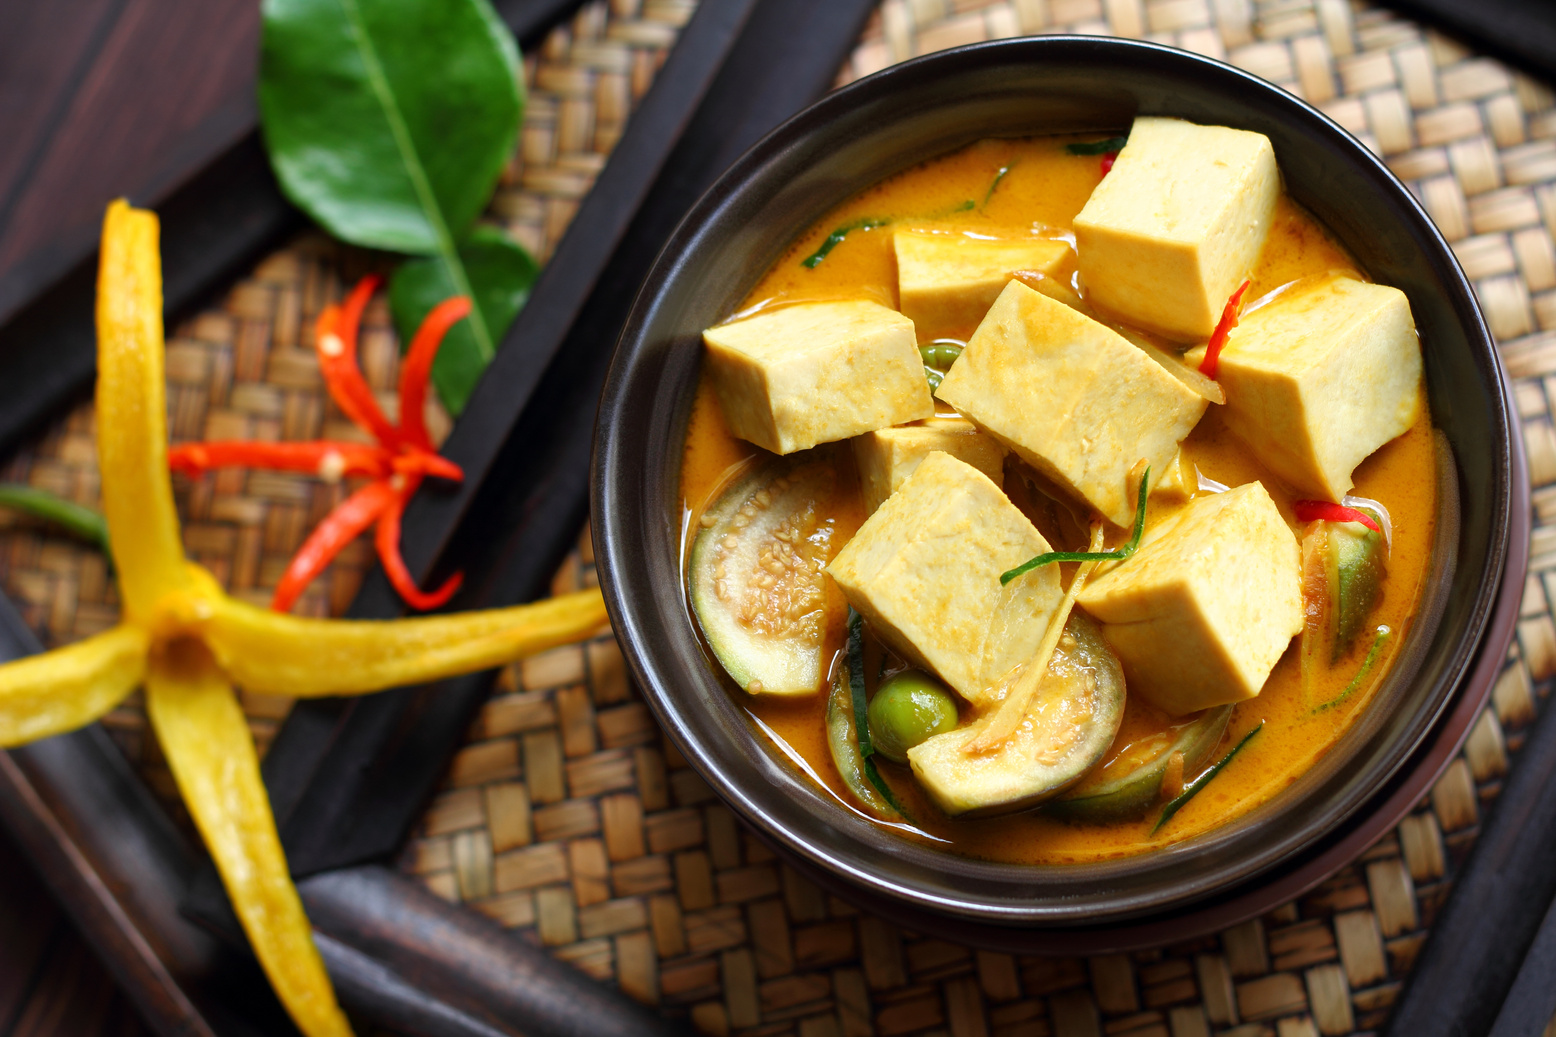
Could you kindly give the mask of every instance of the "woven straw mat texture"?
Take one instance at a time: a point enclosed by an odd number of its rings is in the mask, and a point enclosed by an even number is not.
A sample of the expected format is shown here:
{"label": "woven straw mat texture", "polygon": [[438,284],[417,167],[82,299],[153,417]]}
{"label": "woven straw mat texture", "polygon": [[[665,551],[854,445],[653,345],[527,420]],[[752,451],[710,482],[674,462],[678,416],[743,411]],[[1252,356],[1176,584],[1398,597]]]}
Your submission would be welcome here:
{"label": "woven straw mat texture", "polygon": [[[911,56],[992,37],[1059,31],[1144,37],[1228,60],[1311,100],[1381,153],[1438,222],[1476,286],[1515,383],[1535,493],[1537,528],[1516,646],[1460,758],[1400,827],[1307,897],[1214,937],[1146,952],[1081,959],[1010,957],[916,936],[822,893],[783,865],[728,812],[662,737],[630,682],[613,639],[547,653],[506,670],[399,863],[441,896],[467,904],[597,977],[710,1033],[851,1037],[906,1034],[1302,1037],[1372,1031],[1382,1025],[1462,861],[1556,670],[1556,423],[1556,104],[1549,89],[1412,22],[1347,0],[885,0],[839,78],[843,83]],[[217,305],[173,330],[167,356],[173,438],[297,439],[359,436],[324,394],[312,352],[312,317],[379,260],[309,233],[264,260]],[[543,258],[550,252],[692,8],[692,0],[597,0],[525,60],[531,98],[522,141],[488,215]],[[287,474],[230,471],[176,484],[189,551],[235,592],[263,604],[300,539],[349,489]],[[23,519],[0,515],[0,578],[48,644],[70,641],[111,625],[118,609],[102,557]],[[92,408],[84,404],[8,461],[0,477],[29,482],[91,505],[97,496]],[[121,746],[176,811],[170,779],[133,699],[105,721]],[[370,308],[362,344],[366,374],[392,416],[397,347],[382,303]],[[339,612],[351,600],[372,551],[359,541],[298,606],[307,613]],[[262,750],[291,703],[247,694],[243,702]],[[558,591],[594,581],[587,535],[554,582]]]}

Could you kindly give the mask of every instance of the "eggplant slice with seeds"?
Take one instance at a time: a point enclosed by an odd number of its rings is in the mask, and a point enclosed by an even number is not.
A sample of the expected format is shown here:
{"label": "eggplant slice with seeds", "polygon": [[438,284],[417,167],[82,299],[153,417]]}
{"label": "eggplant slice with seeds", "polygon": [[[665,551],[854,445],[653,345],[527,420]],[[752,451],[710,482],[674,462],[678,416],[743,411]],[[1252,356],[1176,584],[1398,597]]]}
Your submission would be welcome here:
{"label": "eggplant slice with seeds", "polygon": [[1125,696],[1123,669],[1095,621],[1077,609],[1070,615],[1046,675],[1017,731],[1000,746],[986,753],[967,753],[961,748],[981,731],[989,716],[945,734],[936,735],[908,750],[908,757],[918,782],[940,808],[950,815],[980,816],[1023,810],[1058,795],[1085,777],[1109,749],[1121,725]]}
{"label": "eggplant slice with seeds", "polygon": [[728,489],[702,515],[690,560],[690,598],[701,629],[719,662],[741,688],[751,694],[802,695],[818,692],[824,682],[823,647],[826,631],[827,594],[822,571],[832,555],[835,524],[829,504],[839,478],[830,452],[810,452],[790,458],[760,462]]}

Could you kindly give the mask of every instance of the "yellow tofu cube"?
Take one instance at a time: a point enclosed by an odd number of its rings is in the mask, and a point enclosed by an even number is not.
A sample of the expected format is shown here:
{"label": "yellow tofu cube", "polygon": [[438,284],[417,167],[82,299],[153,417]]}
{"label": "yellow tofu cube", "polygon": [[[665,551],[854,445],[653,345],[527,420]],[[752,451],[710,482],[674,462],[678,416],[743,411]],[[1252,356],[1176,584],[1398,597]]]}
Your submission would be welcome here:
{"label": "yellow tofu cube", "polygon": [[1419,418],[1423,357],[1407,298],[1399,289],[1331,276],[1292,289],[1243,317],[1220,357],[1218,377],[1227,395],[1227,421],[1269,469],[1304,494],[1338,502],[1351,488],[1354,468],[1380,446],[1406,431]]}
{"label": "yellow tofu cube", "polygon": [[974,329],[1016,271],[1034,271],[1053,276],[1071,249],[1066,241],[1035,238],[1005,239],[974,238],[959,233],[899,230],[894,235],[901,313],[913,320],[920,342],[948,336],[964,338]]}
{"label": "yellow tofu cube", "polygon": [[1262,134],[1219,126],[1203,126],[1171,118],[1139,117],[1134,122],[1126,146],[1074,221],[1079,267],[1089,302],[1134,324],[1184,342],[1209,338],[1231,293],[1252,269],[1268,234],[1281,184],[1271,142]]}
{"label": "yellow tofu cube", "polygon": [[1299,546],[1263,484],[1252,482],[1221,493],[1201,495],[1147,533],[1137,553],[1088,582],[1076,600],[1103,625],[1104,634],[1123,664],[1129,692],[1174,716],[1255,697],[1302,623]]}
{"label": "yellow tofu cube", "polygon": [[1003,486],[1004,449],[998,442],[964,419],[951,417],[936,417],[913,423],[867,433],[854,439],[853,446],[867,513],[873,513],[908,477],[932,451],[943,451],[975,467],[998,486]]}
{"label": "yellow tofu cube", "polygon": [[864,523],[826,569],[848,600],[886,643],[911,663],[935,672],[967,700],[982,706],[1001,677],[1033,655],[1062,597],[1057,566],[1044,566],[1001,586],[1000,574],[1052,548],[1034,526],[982,472],[948,453],[931,452],[901,486]]}
{"label": "yellow tofu cube", "polygon": [[1134,465],[1143,457],[1156,475],[1162,473],[1208,406],[1207,401],[1137,347],[1107,327],[1015,280],[1008,284],[942,382],[936,395],[1053,481],[1121,527],[1132,522],[1137,489],[1127,478]]}
{"label": "yellow tofu cube", "polygon": [[786,454],[935,414],[911,320],[892,309],[870,301],[833,301],[782,307],[738,322],[707,329],[703,334],[711,381],[733,434],[777,454]]}

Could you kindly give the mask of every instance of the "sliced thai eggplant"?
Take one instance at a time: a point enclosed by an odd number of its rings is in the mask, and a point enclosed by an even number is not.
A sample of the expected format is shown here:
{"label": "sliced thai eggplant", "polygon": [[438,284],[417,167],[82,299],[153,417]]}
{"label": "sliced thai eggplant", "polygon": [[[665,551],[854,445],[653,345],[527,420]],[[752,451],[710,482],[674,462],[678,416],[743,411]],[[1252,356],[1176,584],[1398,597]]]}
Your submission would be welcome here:
{"label": "sliced thai eggplant", "polygon": [[1349,650],[1364,627],[1379,597],[1386,570],[1384,537],[1380,531],[1371,529],[1359,523],[1333,523],[1329,532],[1329,548],[1336,577],[1336,643],[1333,655],[1335,659]]}
{"label": "sliced thai eggplant", "polygon": [[840,662],[829,693],[826,716],[828,746],[835,766],[846,788],[865,807],[879,816],[890,818],[898,816],[897,811],[872,784],[866,771],[866,759],[861,751],[850,679],[851,669],[846,658]]}
{"label": "sliced thai eggplant", "polygon": [[1043,680],[1016,732],[995,748],[983,753],[968,753],[963,747],[979,735],[994,711],[953,731],[933,736],[906,753],[915,776],[933,801],[949,815],[981,815],[1003,813],[1033,806],[1060,794],[1085,777],[1108,750],[1121,724],[1125,695],[1123,670],[1094,620],[1077,610],[1071,614]]}
{"label": "sliced thai eggplant", "polygon": [[873,744],[868,714],[864,673],[863,618],[850,608],[848,614],[846,652],[839,661],[829,695],[826,721],[829,750],[835,766],[846,787],[860,803],[880,817],[890,820],[900,819],[905,814],[892,790],[881,775],[872,758],[877,751]]}
{"label": "sliced thai eggplant", "polygon": [[1350,652],[1379,601],[1386,572],[1387,540],[1383,533],[1358,521],[1313,521],[1305,530],[1302,541],[1304,627],[1301,636],[1301,666],[1305,695],[1315,694],[1320,676]]}
{"label": "sliced thai eggplant", "polygon": [[716,657],[740,687],[751,694],[801,695],[819,692],[824,681],[823,642],[826,630],[826,590],[822,572],[832,553],[835,527],[828,504],[838,479],[831,454],[822,451],[759,463],[731,486],[701,517],[690,560],[690,598],[700,626]]}
{"label": "sliced thai eggplant", "polygon": [[[1184,779],[1192,777],[1207,764],[1223,735],[1234,709],[1230,704],[1206,710],[1190,722],[1130,745],[1104,767],[1097,769],[1068,794],[1047,804],[1046,812],[1066,820],[1089,822],[1111,822],[1139,819],[1163,799],[1164,792],[1176,795]],[[1174,787],[1164,788],[1172,771]]]}

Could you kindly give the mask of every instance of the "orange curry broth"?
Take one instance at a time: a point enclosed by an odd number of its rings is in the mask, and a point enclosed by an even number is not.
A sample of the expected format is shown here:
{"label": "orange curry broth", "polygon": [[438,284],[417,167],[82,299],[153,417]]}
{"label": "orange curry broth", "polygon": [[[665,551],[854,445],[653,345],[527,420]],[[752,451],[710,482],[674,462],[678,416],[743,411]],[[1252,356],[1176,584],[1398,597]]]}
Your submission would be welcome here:
{"label": "orange curry broth", "polygon": [[[1013,862],[1066,863],[1125,856],[1192,837],[1245,813],[1290,785],[1335,743],[1365,706],[1396,655],[1420,600],[1433,536],[1436,491],[1433,435],[1425,406],[1418,424],[1368,458],[1355,472],[1355,494],[1381,501],[1393,519],[1393,540],[1382,598],[1355,645],[1308,698],[1301,691],[1298,640],[1294,639],[1257,698],[1238,705],[1213,761],[1262,721],[1265,728],[1155,836],[1150,833],[1160,810],[1137,822],[1094,824],[1062,822],[1031,812],[974,820],[950,820],[931,804],[905,767],[876,757],[916,824],[891,826],[965,855]],[[898,174],[838,206],[799,237],[746,299],[742,313],[785,301],[867,296],[896,305],[896,273],[891,241],[892,227],[929,227],[1001,237],[1029,235],[1070,238],[1069,227],[1101,177],[1098,158],[1068,155],[1062,145],[1075,137],[983,141]],[[1353,261],[1304,210],[1283,196],[1246,298],[1253,299],[1303,276],[1338,269],[1362,276]],[[687,516],[695,519],[727,483],[731,468],[764,452],[732,436],[706,379],[697,390],[684,453],[681,484]],[[825,693],[798,699],[763,698],[736,691],[731,691],[791,760],[797,755],[840,801],[856,810],[832,763],[825,736]],[[1185,456],[1208,478],[1233,486],[1260,479],[1300,538],[1301,526],[1292,514],[1295,494],[1274,478],[1224,424],[1214,404],[1183,445]],[[1130,698],[1121,729],[1104,763],[1138,740],[1180,722]],[[1343,693],[1359,669],[1379,623],[1393,631],[1365,682],[1338,707],[1314,711]],[[813,270],[801,264],[836,228],[860,219],[891,217],[887,228],[854,230]],[[838,550],[863,518],[856,494],[838,504]],[[1153,497],[1147,513],[1149,525],[1182,504]],[[1007,460],[1006,489],[1014,494],[1018,461]],[[986,204],[983,200],[1001,167],[1009,169]],[[829,623],[836,644],[839,623]]]}

